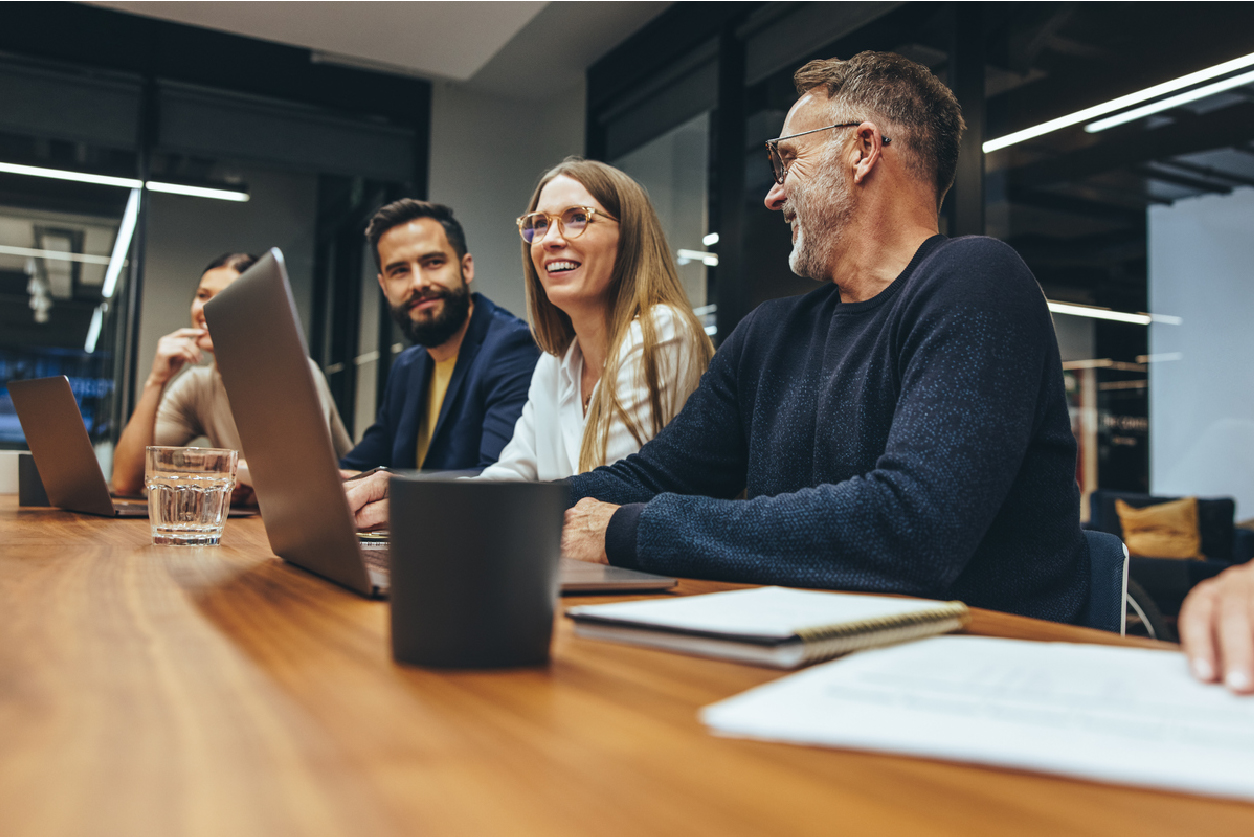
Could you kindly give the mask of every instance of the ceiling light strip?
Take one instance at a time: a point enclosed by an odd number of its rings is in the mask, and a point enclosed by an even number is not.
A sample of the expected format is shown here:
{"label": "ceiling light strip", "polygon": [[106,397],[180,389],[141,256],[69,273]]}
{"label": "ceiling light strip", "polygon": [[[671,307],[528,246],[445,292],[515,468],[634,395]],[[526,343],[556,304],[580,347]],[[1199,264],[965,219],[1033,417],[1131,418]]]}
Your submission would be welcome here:
{"label": "ceiling light strip", "polygon": [[43,259],[101,265],[106,265],[110,263],[110,256],[88,254],[4,245],[0,245],[0,254]]}
{"label": "ceiling light strip", "polygon": [[0,162],[0,174],[10,174],[133,189],[147,186],[150,191],[171,194],[240,202],[247,202],[251,198],[246,192],[234,190],[154,181],[144,182],[138,179],[101,175]]}
{"label": "ceiling light strip", "polygon": [[102,289],[102,295],[105,300],[112,298],[122,268],[126,261],[137,220],[140,197],[140,190],[136,188],[131,190],[121,223],[118,229]]}
{"label": "ceiling light strip", "polygon": [[208,187],[203,187],[152,181],[148,181],[146,186],[150,191],[168,194],[241,202],[249,202],[250,196],[244,192]]}
{"label": "ceiling light strip", "polygon": [[0,173],[28,176],[126,188],[139,188],[143,183],[139,179],[109,176],[59,170],[25,165],[0,162]]}
{"label": "ceiling light strip", "polygon": [[1182,76],[1176,79],[1116,98],[1104,103],[1059,117],[1029,128],[987,141],[981,146],[986,154],[1018,143],[1138,105],[1149,100],[1208,81],[1221,75],[1254,65],[1254,52],[1247,55]]}
{"label": "ceiling light strip", "polygon": [[1171,109],[1223,91],[1254,83],[1254,71],[1252,71],[1201,87],[1127,111],[1098,120],[1084,127],[1087,133],[1094,133],[1106,130],[1158,112]]}
{"label": "ceiling light strip", "polygon": [[102,328],[105,303],[103,303],[94,309],[85,341],[84,348],[84,352],[88,354],[94,353]]}
{"label": "ceiling light strip", "polygon": [[1145,314],[1118,312],[1108,309],[1046,300],[1048,308],[1053,313],[1132,323],[1142,325],[1148,325],[1154,320],[1151,315]]}

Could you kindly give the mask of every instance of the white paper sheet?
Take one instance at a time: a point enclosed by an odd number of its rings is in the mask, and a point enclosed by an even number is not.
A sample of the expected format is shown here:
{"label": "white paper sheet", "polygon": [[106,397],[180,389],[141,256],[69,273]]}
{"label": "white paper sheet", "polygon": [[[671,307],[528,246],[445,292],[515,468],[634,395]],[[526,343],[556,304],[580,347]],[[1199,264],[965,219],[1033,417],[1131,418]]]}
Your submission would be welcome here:
{"label": "white paper sheet", "polygon": [[836,593],[775,587],[765,587],[686,597],[571,607],[567,613],[584,614],[676,629],[697,630],[729,634],[784,638],[795,635],[798,630],[935,609],[944,604],[938,601]]}
{"label": "white paper sheet", "polygon": [[1216,686],[1201,685],[1189,675],[1183,654],[1164,651],[956,636],[933,638],[885,649],[862,652],[787,677],[703,709],[702,718],[715,734],[861,749],[1043,771],[1110,782],[1254,799],[1254,697],[1237,697]]}

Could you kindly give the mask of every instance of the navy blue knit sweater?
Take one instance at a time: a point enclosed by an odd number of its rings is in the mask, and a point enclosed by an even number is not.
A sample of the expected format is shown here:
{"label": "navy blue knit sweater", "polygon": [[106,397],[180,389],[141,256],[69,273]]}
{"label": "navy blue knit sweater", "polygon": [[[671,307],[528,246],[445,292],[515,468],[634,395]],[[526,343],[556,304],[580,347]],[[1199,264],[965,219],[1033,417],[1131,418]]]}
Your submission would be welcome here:
{"label": "navy blue knit sweater", "polygon": [[994,239],[936,237],[924,242],[910,264],[889,287],[870,300],[842,305],[835,285],[761,305],[726,339],[682,412],[636,455],[572,479],[573,502],[586,495],[620,505],[607,530],[606,549],[612,563],[676,576],[906,594],[945,599],[1062,622],[1077,621],[1088,597],[1089,551],[1079,526],[1075,454],[1056,339],[1043,295],[1027,267],[1012,249]]}

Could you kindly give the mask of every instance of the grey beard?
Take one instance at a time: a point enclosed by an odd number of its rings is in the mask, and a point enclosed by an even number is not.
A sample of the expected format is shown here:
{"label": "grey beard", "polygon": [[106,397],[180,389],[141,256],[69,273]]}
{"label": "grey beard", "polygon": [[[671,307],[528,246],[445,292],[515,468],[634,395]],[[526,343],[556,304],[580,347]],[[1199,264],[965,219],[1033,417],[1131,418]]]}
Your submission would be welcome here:
{"label": "grey beard", "polygon": [[784,207],[793,211],[797,226],[797,234],[788,262],[790,270],[800,276],[822,282],[829,281],[828,270],[846,225],[854,212],[853,198],[839,178],[834,165],[827,165],[813,182],[795,189]]}

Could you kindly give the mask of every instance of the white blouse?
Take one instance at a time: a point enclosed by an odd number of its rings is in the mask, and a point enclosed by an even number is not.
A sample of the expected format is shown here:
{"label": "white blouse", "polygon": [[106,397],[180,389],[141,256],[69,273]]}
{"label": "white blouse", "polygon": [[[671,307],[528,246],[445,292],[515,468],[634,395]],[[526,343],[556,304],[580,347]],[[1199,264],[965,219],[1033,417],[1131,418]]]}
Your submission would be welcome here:
{"label": "white blouse", "polygon": [[[497,463],[485,469],[479,476],[486,479],[555,480],[578,474],[579,458],[586,422],[579,394],[584,359],[576,338],[561,359],[549,354],[542,355],[533,374],[528,399],[517,422],[512,439],[503,450]],[[673,417],[692,390],[679,384],[690,377],[679,373],[694,361],[684,336],[684,322],[670,306],[657,305],[651,311],[658,348],[658,380],[661,402]],[[635,418],[646,442],[652,436],[652,416],[648,390],[643,381],[642,368],[644,352],[642,330],[635,320],[621,346],[617,393],[625,410]],[[616,462],[641,448],[620,416],[615,415],[609,427],[605,464]]]}

